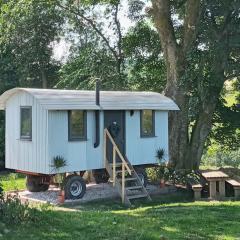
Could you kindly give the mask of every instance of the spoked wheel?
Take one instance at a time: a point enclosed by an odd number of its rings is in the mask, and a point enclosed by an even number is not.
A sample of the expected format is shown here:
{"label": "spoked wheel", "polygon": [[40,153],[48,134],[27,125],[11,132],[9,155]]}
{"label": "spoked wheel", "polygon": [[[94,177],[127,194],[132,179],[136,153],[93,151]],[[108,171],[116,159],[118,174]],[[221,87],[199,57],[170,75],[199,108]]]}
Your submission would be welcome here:
{"label": "spoked wheel", "polygon": [[65,193],[66,199],[79,199],[83,197],[86,191],[86,184],[82,177],[81,177],[77,175],[70,175],[72,176],[68,176],[65,181],[65,185],[64,190],[65,188]]}

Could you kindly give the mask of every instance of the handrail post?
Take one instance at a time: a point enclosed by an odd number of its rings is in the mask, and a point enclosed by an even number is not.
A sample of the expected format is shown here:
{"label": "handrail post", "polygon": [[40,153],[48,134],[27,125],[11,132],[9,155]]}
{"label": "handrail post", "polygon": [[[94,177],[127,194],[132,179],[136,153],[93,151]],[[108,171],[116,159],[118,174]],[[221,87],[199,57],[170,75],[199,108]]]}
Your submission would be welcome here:
{"label": "handrail post", "polygon": [[105,169],[107,166],[107,160],[106,153],[107,149],[106,151],[107,145],[107,134],[105,128],[104,130],[104,144],[103,142],[104,150],[104,159]]}
{"label": "handrail post", "polygon": [[116,174],[116,150],[114,145],[113,147],[113,186],[115,186]]}
{"label": "handrail post", "polygon": [[122,203],[124,203],[125,199],[125,166],[123,162],[122,164]]}

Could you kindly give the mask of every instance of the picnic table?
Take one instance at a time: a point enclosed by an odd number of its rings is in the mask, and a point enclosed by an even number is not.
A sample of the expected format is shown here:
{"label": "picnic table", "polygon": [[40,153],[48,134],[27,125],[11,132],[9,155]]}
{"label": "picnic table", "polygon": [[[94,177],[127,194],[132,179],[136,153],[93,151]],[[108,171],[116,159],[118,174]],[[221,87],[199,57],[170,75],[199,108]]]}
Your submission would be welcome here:
{"label": "picnic table", "polygon": [[210,199],[216,199],[217,197],[224,198],[225,196],[225,181],[229,179],[229,176],[223,172],[221,171],[205,171],[207,172],[202,172],[201,174],[209,183],[209,195]]}

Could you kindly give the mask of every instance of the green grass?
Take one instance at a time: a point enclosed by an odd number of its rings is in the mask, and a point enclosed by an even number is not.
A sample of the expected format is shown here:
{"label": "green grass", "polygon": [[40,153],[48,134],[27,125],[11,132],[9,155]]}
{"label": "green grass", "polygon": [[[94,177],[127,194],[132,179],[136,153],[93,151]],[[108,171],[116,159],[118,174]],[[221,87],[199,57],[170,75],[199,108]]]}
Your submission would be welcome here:
{"label": "green grass", "polygon": [[73,239],[84,240],[102,240],[100,239],[108,240],[159,240],[167,239],[171,240],[184,239],[199,240],[197,239],[220,240],[235,240],[240,239],[240,202],[189,202],[189,197],[184,194],[175,194],[169,197],[164,197],[156,198],[151,204],[139,203],[129,209],[122,206],[119,202],[105,201],[101,201],[89,204],[83,204],[75,207],[55,208],[40,213],[40,220],[34,223],[17,226],[9,226],[10,232],[4,235],[1,239],[15,240],[20,239],[69,240]]}
{"label": "green grass", "polygon": [[[115,200],[103,200],[85,204],[80,204],[75,206],[53,207],[46,210],[46,205],[38,212],[38,220],[32,223],[26,223],[19,225],[10,225],[6,226],[8,232],[0,237],[0,239],[13,240],[29,239],[40,240],[69,240],[73,239],[100,240],[161,240],[166,239],[170,240],[185,239],[198,240],[202,239],[215,240],[235,240],[240,239],[240,202],[192,202],[192,197],[188,192],[180,191],[167,196],[155,197],[151,203],[141,202],[137,202],[132,208],[127,208]],[[24,188],[25,184],[24,176],[19,174],[15,175],[2,175],[0,179],[6,191]]]}
{"label": "green grass", "polygon": [[0,175],[0,183],[2,186],[4,191],[8,191],[19,190],[25,189],[25,176],[21,174],[17,173],[3,173],[1,174]]}

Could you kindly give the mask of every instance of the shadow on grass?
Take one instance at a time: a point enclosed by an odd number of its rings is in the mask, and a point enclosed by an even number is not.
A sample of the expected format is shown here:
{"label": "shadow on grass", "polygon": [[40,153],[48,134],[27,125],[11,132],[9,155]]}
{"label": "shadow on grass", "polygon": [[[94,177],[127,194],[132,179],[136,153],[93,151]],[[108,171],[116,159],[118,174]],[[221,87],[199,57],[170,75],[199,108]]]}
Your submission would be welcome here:
{"label": "shadow on grass", "polygon": [[72,207],[64,208],[64,211],[56,209],[45,210],[40,212],[41,220],[30,225],[17,226],[13,228],[10,233],[6,234],[6,239],[45,239],[49,240],[82,239],[90,240],[94,239],[115,240],[156,240],[167,239],[171,240],[180,239],[207,239],[211,240],[222,239],[236,239],[240,238],[240,227],[239,223],[240,215],[240,202],[192,202],[190,195],[182,191],[169,195],[154,197],[152,203],[140,202],[136,202],[133,207],[127,208],[119,203],[119,201],[104,201],[104,200]]}
{"label": "shadow on grass", "polygon": [[154,207],[155,205],[172,203],[191,202],[193,201],[193,196],[191,195],[193,194],[188,191],[183,189],[180,189],[176,192],[174,192],[170,194],[156,195],[151,196],[152,200],[153,201],[147,201],[146,199],[136,200],[132,202],[132,206],[129,207],[122,204],[120,198],[114,199],[101,199],[92,201],[87,203],[75,204],[69,204],[63,205],[63,207],[71,209],[79,209],[83,211],[87,210],[86,211],[94,209],[103,210],[121,210],[126,209],[124,210],[130,209],[132,210],[141,207]]}

